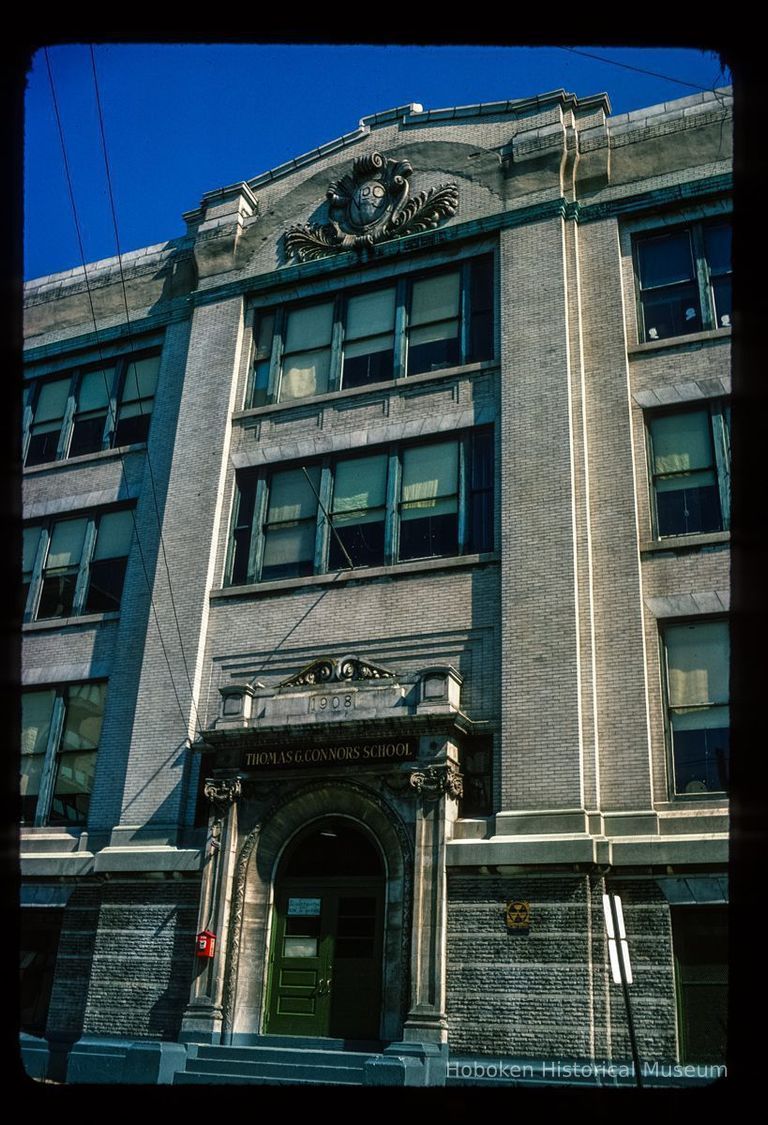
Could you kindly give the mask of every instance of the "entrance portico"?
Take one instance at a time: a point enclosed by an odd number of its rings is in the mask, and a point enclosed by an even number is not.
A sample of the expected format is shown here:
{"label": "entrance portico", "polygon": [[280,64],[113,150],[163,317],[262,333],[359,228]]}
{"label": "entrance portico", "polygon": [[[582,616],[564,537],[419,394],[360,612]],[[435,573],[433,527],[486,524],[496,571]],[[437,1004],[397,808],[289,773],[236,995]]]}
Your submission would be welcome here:
{"label": "entrance portico", "polygon": [[271,692],[259,685],[232,685],[222,689],[222,715],[205,737],[212,754],[204,766],[211,809],[208,853],[204,870],[199,929],[212,928],[217,936],[216,956],[197,972],[181,1034],[189,1042],[248,1044],[263,1034],[329,1036],[339,1040],[441,1045],[447,1042],[445,1003],[445,845],[450,837],[461,790],[459,758],[461,738],[472,725],[459,707],[460,678],[452,667],[427,668],[410,682],[355,657],[318,661]]}

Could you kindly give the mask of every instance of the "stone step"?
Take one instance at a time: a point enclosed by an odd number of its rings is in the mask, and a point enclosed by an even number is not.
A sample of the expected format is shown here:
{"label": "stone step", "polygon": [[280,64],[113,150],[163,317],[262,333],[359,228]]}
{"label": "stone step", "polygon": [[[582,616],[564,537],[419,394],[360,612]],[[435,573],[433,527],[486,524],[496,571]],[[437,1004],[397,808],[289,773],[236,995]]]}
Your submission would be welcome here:
{"label": "stone step", "polygon": [[300,1085],[315,1086],[319,1085],[358,1086],[362,1085],[362,1078],[357,1078],[353,1081],[334,1079],[320,1082],[316,1080],[296,1077],[285,1077],[281,1078],[248,1076],[222,1073],[207,1074],[193,1073],[184,1071],[177,1073],[174,1077],[174,1085],[245,1084],[298,1086]]}
{"label": "stone step", "polygon": [[244,1080],[252,1078],[268,1082],[278,1078],[288,1082],[297,1079],[318,1084],[327,1083],[362,1084],[364,1075],[362,1063],[356,1066],[324,1064],[294,1056],[286,1061],[223,1059],[189,1059],[184,1073],[212,1075],[220,1074],[241,1076]]}
{"label": "stone step", "polygon": [[220,1064],[224,1062],[231,1062],[238,1065],[252,1063],[261,1064],[272,1063],[285,1065],[294,1062],[298,1065],[346,1066],[355,1069],[361,1069],[367,1059],[373,1056],[372,1052],[354,1052],[339,1050],[325,1050],[318,1048],[298,1048],[283,1046],[263,1046],[235,1047],[200,1046],[193,1052],[189,1050],[188,1063],[198,1060]]}

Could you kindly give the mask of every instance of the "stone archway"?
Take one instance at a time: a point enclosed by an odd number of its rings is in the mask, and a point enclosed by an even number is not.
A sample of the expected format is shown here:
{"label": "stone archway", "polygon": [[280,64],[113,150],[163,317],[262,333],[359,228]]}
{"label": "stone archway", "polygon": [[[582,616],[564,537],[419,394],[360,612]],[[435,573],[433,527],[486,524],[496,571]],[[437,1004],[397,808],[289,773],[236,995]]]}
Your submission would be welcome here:
{"label": "stone archway", "polygon": [[361,826],[379,847],[387,876],[384,927],[381,1039],[388,1042],[400,1038],[408,1006],[413,855],[413,846],[408,831],[396,811],[377,793],[357,783],[340,780],[316,782],[293,790],[267,811],[260,823],[249,832],[240,849],[235,871],[223,1011],[224,1032],[237,1038],[260,1033],[263,1028],[263,1013],[275,876],[282,853],[296,834],[313,822],[331,816],[345,818]]}

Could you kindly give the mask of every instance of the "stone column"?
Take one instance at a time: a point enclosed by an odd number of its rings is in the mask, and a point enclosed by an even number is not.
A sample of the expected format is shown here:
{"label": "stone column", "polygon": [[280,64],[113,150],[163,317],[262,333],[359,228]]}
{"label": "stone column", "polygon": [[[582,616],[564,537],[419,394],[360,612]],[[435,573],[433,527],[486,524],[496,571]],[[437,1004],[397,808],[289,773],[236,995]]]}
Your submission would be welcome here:
{"label": "stone column", "polygon": [[418,806],[415,819],[414,886],[411,964],[411,1003],[403,1033],[404,1042],[447,1044],[447,1021],[445,1008],[446,916],[446,847],[457,812],[457,800],[462,791],[462,781],[455,758],[455,748],[449,745],[449,757],[444,763],[420,767],[411,772],[410,783],[417,796]]}
{"label": "stone column", "polygon": [[237,801],[241,794],[241,782],[239,776],[234,778],[206,780],[204,791],[211,804],[208,839],[203,870],[197,933],[210,928],[216,936],[215,956],[211,959],[198,959],[200,967],[193,980],[189,1002],[183,1018],[180,1038],[182,1042],[218,1043],[221,1039],[222,1006],[232,886],[237,847]]}

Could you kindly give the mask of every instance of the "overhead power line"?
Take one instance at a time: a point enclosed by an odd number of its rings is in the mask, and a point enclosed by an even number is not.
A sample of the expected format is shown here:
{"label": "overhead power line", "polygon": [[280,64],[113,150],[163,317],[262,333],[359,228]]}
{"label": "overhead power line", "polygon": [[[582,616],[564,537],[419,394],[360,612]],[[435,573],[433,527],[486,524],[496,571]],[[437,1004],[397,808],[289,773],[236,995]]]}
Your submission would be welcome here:
{"label": "overhead power line", "polygon": [[704,92],[711,92],[712,88],[649,70],[641,67],[596,55],[578,48],[568,47],[560,47],[559,49],[617,67],[635,72]]}
{"label": "overhead power line", "polygon": [[[50,62],[48,49],[44,48],[45,57],[54,110],[61,148],[68,193],[83,270],[86,289],[97,346],[106,385],[106,373],[104,369],[104,360],[90,282],[87,271],[85,251],[77,209],[58,100]],[[188,724],[176,686],[153,595],[147,564],[138,529],[134,506],[130,509],[138,550],[163,655],[168,669],[171,685],[184,726]],[[123,455],[118,446],[118,453],[121,463],[123,477],[127,482],[127,474]]]}
{"label": "overhead power line", "polygon": [[[101,101],[93,45],[89,45],[101,142],[118,263],[127,326],[131,329],[131,322],[122,259],[116,210]],[[190,692],[190,700],[195,713],[196,723],[199,731],[201,726],[185,652],[177,611],[168,561],[163,535],[157,495],[155,478],[149,453],[147,448],[146,461],[149,472],[150,486],[160,539],[160,548],[167,579],[171,604],[183,666]],[[133,337],[129,333],[129,346],[131,355],[134,350]]]}

